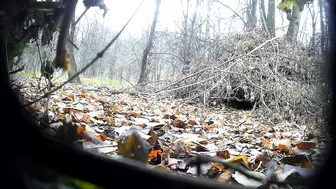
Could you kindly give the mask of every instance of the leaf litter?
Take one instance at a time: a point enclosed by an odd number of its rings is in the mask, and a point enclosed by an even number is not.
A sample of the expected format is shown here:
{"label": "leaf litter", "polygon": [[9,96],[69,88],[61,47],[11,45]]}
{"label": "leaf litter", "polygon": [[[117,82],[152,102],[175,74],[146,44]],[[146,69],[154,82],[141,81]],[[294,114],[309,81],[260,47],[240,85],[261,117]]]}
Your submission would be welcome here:
{"label": "leaf litter", "polygon": [[[258,187],[265,184],[264,180],[275,180],[279,182],[298,180],[314,175],[318,166],[322,165],[324,160],[323,154],[326,148],[326,140],[312,135],[304,125],[298,125],[285,122],[275,124],[266,120],[260,120],[249,111],[227,109],[217,110],[205,108],[200,105],[190,105],[186,104],[179,106],[173,99],[159,100],[153,98],[149,99],[127,93],[118,93],[105,86],[88,84],[69,84],[48,97],[26,108],[28,111],[38,118],[45,117],[35,123],[42,125],[44,121],[51,127],[47,133],[65,141],[70,139],[66,137],[73,137],[70,133],[75,127],[75,139],[71,141],[85,150],[95,153],[104,154],[112,158],[127,158],[146,163],[148,167],[195,177],[202,176],[216,181],[253,187]],[[34,80],[30,78],[27,82],[22,82],[23,102],[28,102],[43,95],[39,93]],[[200,155],[206,157],[216,158],[218,162],[206,162],[198,166],[190,163]],[[238,170],[231,167],[227,163],[235,164],[242,169]],[[251,178],[245,175],[253,175],[260,180]]]}

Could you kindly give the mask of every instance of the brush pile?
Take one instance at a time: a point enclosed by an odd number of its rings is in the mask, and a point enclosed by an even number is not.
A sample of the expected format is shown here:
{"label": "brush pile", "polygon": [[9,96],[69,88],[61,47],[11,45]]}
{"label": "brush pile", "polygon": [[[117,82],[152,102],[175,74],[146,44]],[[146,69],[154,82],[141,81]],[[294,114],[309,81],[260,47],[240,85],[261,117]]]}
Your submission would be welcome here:
{"label": "brush pile", "polygon": [[172,97],[180,99],[183,103],[190,102],[201,102],[207,105],[225,106],[247,108],[252,110],[257,114],[277,122],[286,121],[309,125],[323,124],[325,113],[325,109],[328,102],[328,92],[324,70],[325,64],[311,50],[302,48],[288,42],[282,37],[268,38],[260,32],[256,31],[245,35],[238,34],[221,40],[216,40],[213,45],[206,58],[192,60],[190,64],[190,72],[183,78],[160,87],[156,89],[155,93],[162,98],[167,97]]}

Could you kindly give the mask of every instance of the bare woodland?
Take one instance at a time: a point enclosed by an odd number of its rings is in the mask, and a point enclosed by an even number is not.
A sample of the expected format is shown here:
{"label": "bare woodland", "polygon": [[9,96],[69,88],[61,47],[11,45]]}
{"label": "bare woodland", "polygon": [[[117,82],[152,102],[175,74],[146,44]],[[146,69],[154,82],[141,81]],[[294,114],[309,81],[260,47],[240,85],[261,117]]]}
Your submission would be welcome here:
{"label": "bare woodland", "polygon": [[[258,115],[274,121],[288,121],[312,126],[323,123],[330,93],[329,93],[324,70],[326,66],[325,59],[328,54],[328,37],[327,17],[328,3],[322,0],[316,1],[300,1],[292,7],[291,11],[278,9],[280,1],[272,0],[246,0],[241,2],[237,9],[226,5],[224,1],[217,1],[183,0],[181,10],[177,10],[180,19],[175,21],[174,30],[169,30],[160,24],[160,0],[157,0],[152,20],[147,29],[140,31],[135,35],[126,32],[122,34],[98,61],[73,81],[80,83],[80,77],[95,78],[131,83],[141,96],[155,96],[159,99],[173,98],[182,103],[200,103],[207,107],[219,108],[235,108],[249,110]],[[67,48],[71,56],[71,74],[76,73],[95,57],[100,50],[117,34],[118,30],[104,21],[103,10],[97,9],[88,10],[84,16],[75,24],[75,20],[83,13],[78,12],[71,19]],[[25,65],[26,70],[30,72],[40,72],[41,61],[52,61],[55,56],[54,52],[57,45],[57,31],[49,43],[30,43],[15,65],[19,67]],[[221,11],[230,12],[232,16],[228,18],[223,18]],[[275,23],[282,19],[282,27]],[[88,20],[89,16],[97,18]]]}

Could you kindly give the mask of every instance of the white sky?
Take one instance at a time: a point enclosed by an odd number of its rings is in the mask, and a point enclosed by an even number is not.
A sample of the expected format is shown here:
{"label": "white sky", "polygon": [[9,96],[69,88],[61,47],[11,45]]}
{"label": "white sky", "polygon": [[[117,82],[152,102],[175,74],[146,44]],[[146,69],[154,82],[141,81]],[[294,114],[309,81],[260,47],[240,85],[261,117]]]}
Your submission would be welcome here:
{"label": "white sky", "polygon": [[[110,26],[115,31],[119,31],[127,21],[142,1],[143,0],[105,0],[105,3],[108,9],[107,15],[103,18],[103,11],[96,7],[89,10],[81,21],[83,22],[98,19],[98,21]],[[133,34],[140,33],[150,27],[155,8],[155,0],[144,0],[142,5],[131,22],[127,27],[125,32]],[[167,28],[173,31],[176,27],[175,21],[181,16],[182,12],[181,0],[162,0],[159,15],[159,19],[157,28]],[[276,10],[276,28],[283,28],[277,30],[277,34],[284,34],[287,30],[288,22],[284,13],[282,13],[278,10]],[[213,3],[212,11],[219,12],[221,18],[228,18],[235,14],[232,11],[218,3]],[[228,6],[232,9],[238,12],[245,6],[245,0],[221,0],[222,3]],[[237,18],[232,22],[228,19],[223,21],[226,22],[221,27],[227,31],[227,28],[232,27],[238,28],[237,22],[242,26],[242,22]],[[305,24],[311,24],[311,21],[308,9],[307,10],[306,6],[301,18],[301,26]],[[83,12],[85,8],[82,1],[78,1],[76,12],[76,16],[78,16]],[[276,6],[280,1],[281,0],[276,0]],[[195,0],[190,0],[191,4],[195,2]],[[304,21],[308,15],[307,23]],[[260,10],[258,6],[257,10],[258,14]],[[182,0],[185,4],[186,0]],[[306,31],[304,32],[308,33],[311,31]],[[245,16],[241,14],[242,17]]]}

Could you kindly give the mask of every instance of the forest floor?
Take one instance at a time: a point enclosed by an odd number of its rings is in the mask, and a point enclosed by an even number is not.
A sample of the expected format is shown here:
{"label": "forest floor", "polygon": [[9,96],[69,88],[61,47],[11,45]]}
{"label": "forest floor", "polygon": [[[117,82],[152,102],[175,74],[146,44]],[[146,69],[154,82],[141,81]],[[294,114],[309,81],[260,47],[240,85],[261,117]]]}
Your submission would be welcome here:
{"label": "forest floor", "polygon": [[[208,156],[207,162],[201,165],[200,174],[207,178],[223,182],[240,184],[246,186],[257,187],[263,184],[261,177],[272,182],[288,182],[293,179],[302,185],[302,179],[314,174],[317,166],[322,164],[321,156],[327,144],[325,140],[314,136],[304,126],[286,122],[274,123],[260,119],[251,112],[226,108],[208,108],[200,104],[178,106],[174,99],[159,100],[153,97],[149,99],[133,93],[123,93],[125,87],[114,88],[103,85],[83,83],[85,84],[68,84],[49,96],[31,105],[27,109],[35,114],[36,119],[42,124],[42,118],[48,117],[47,121],[53,131],[57,132],[66,123],[72,123],[77,129],[78,142],[85,150],[95,153],[104,154],[112,158],[129,158],[146,163],[149,168],[156,168],[185,175],[197,176],[197,168],[190,160],[199,155]],[[15,82],[20,87],[21,99],[24,104],[36,99],[43,94],[38,88],[38,80],[32,77],[24,76],[18,76]],[[250,179],[251,177],[259,178],[259,180]],[[250,175],[248,179],[245,175]]]}

